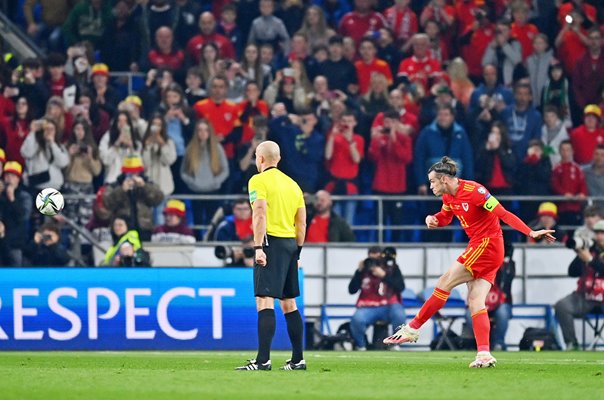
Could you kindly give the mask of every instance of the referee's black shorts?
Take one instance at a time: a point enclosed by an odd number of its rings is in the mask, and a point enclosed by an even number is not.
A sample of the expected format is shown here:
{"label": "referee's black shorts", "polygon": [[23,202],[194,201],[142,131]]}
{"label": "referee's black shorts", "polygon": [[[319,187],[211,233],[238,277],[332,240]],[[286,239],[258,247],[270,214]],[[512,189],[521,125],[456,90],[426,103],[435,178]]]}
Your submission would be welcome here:
{"label": "referee's black shorts", "polygon": [[300,294],[298,276],[298,271],[297,244],[295,238],[281,238],[272,236],[268,236],[268,244],[263,247],[267,261],[266,266],[254,265],[254,290],[255,296],[276,298],[281,299],[298,297]]}

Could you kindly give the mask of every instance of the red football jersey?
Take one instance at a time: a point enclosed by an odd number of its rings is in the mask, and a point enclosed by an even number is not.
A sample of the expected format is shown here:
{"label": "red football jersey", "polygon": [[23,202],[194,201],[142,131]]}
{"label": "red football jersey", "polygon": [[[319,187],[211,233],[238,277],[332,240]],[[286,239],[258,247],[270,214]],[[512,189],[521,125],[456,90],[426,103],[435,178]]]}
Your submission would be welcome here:
{"label": "red football jersey", "polygon": [[459,179],[459,186],[456,195],[444,194],[442,198],[443,201],[442,212],[448,214],[453,213],[459,220],[463,229],[472,241],[473,239],[502,237],[502,231],[499,219],[492,211],[499,202],[480,184],[473,181]]}

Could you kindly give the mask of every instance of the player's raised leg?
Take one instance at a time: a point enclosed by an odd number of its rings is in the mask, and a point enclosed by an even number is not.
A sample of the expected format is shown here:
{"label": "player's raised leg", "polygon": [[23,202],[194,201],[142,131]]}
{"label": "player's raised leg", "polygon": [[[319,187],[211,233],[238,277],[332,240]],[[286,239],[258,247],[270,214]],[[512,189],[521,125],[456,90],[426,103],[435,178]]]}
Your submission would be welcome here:
{"label": "player's raised leg", "polygon": [[471,368],[477,368],[494,367],[497,361],[490,353],[490,322],[485,304],[485,301],[491,287],[491,283],[483,279],[479,279],[468,282],[468,305],[472,318],[472,324],[477,346],[477,354],[476,359],[468,366]]}
{"label": "player's raised leg", "polygon": [[440,278],[433,293],[422,306],[415,318],[407,325],[403,325],[392,335],[382,341],[387,344],[396,344],[412,342],[416,342],[419,337],[419,328],[444,306],[452,289],[460,284],[467,282],[473,279],[469,271],[466,270],[462,264],[456,261]]}

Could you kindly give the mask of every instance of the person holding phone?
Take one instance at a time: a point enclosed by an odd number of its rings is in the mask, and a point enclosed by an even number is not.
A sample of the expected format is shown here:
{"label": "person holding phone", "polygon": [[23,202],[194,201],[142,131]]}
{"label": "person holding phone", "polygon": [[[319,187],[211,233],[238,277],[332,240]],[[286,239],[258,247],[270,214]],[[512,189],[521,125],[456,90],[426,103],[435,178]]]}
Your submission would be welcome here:
{"label": "person holding phone", "polygon": [[24,248],[24,256],[28,259],[31,266],[65,266],[69,263],[70,259],[66,249],[60,242],[61,237],[59,228],[53,223],[46,223],[35,233],[32,241]]}
{"label": "person holding phone", "polygon": [[123,161],[128,156],[134,154],[140,154],[142,144],[139,138],[138,131],[134,127],[127,111],[119,111],[110,128],[101,139],[99,146],[100,157],[105,169],[105,183],[114,183],[120,173]]}

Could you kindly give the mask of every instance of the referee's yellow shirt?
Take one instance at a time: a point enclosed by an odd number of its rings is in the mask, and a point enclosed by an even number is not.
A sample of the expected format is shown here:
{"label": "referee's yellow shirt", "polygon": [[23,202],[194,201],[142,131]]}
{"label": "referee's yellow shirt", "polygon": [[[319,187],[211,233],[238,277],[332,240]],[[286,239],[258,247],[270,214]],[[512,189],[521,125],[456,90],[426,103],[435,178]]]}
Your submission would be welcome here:
{"label": "referee's yellow shirt", "polygon": [[305,207],[303,195],[302,191],[296,182],[288,176],[276,168],[269,168],[263,172],[255,175],[249,181],[248,186],[250,203],[252,204],[257,200],[266,200],[267,206],[266,224],[267,234],[275,237],[292,238],[296,238],[295,225],[295,217],[297,209]]}

